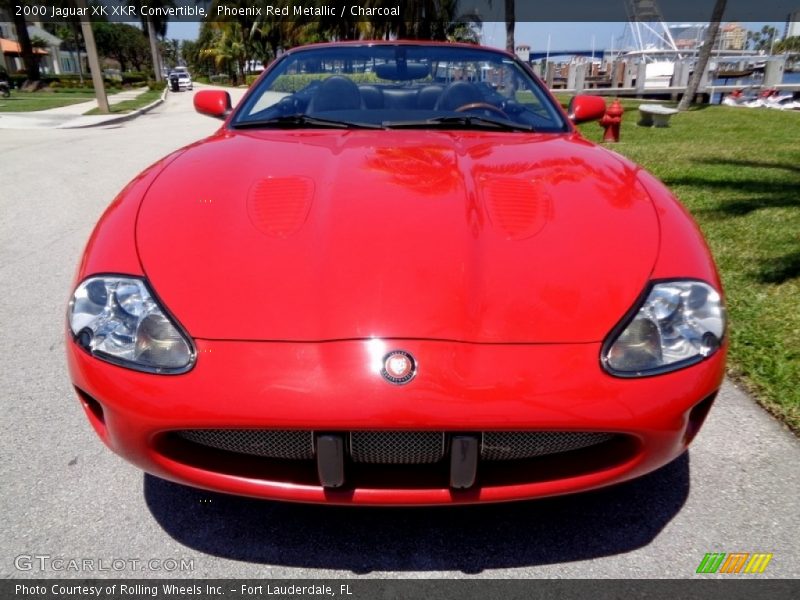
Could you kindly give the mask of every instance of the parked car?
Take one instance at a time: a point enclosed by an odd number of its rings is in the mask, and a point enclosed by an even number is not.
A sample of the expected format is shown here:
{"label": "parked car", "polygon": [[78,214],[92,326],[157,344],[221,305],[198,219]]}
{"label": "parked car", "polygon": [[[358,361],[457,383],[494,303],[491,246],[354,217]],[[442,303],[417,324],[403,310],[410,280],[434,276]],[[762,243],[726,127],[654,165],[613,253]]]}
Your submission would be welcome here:
{"label": "parked car", "polygon": [[172,91],[178,91],[193,90],[193,83],[190,75],[186,68],[176,67],[176,69],[171,72],[169,76],[169,80]]}
{"label": "parked car", "polygon": [[148,472],[183,484],[261,498],[321,503],[386,505],[475,503],[535,498],[588,490],[642,476],[681,455],[698,432],[722,383],[727,342],[721,285],[712,258],[693,220],[661,182],[635,164],[583,138],[575,124],[601,117],[606,103],[597,96],[576,96],[566,113],[527,66],[506,52],[469,45],[414,42],[358,42],[302,47],[282,54],[233,108],[225,90],[201,90],[193,97],[197,111],[224,120],[216,134],[159,160],[125,188],[98,223],[82,258],[69,305],[66,346],[70,377],[92,427],[111,449]]}

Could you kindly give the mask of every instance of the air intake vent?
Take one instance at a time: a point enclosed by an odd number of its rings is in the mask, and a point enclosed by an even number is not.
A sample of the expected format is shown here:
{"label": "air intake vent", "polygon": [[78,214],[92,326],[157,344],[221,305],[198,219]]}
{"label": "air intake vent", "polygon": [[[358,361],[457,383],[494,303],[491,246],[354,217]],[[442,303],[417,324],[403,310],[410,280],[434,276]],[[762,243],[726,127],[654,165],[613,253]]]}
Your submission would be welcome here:
{"label": "air intake vent", "polygon": [[252,223],[263,233],[276,237],[287,237],[297,232],[306,220],[309,213],[314,193],[314,185],[311,180],[303,177],[266,178],[255,184],[251,190],[247,202],[248,214]]}
{"label": "air intake vent", "polygon": [[485,178],[480,183],[480,188],[491,222],[509,240],[521,240],[537,234],[552,217],[552,201],[545,187],[528,180],[505,177]]}
{"label": "air intake vent", "polygon": [[[407,465],[437,463],[447,456],[449,433],[424,431],[349,431],[349,457],[357,463]],[[195,429],[175,432],[183,439],[208,447],[246,455],[281,459],[310,460],[315,459],[314,431],[235,429]],[[481,433],[480,459],[490,461],[504,461],[524,459],[567,452],[601,444],[615,438],[614,434],[602,432],[587,432],[519,431],[515,432],[485,432]]]}
{"label": "air intake vent", "polygon": [[614,435],[606,433],[582,432],[484,432],[481,454],[484,460],[506,460],[521,459],[566,452],[599,444],[611,439]]}
{"label": "air intake vent", "polygon": [[350,450],[352,459],[356,462],[390,464],[415,464],[436,463],[444,457],[444,432],[403,432],[361,431],[351,433]]}
{"label": "air intake vent", "polygon": [[271,430],[239,429],[200,429],[198,430],[184,430],[177,432],[180,437],[198,444],[222,450],[262,457],[290,459],[314,459],[313,435],[311,431]]}

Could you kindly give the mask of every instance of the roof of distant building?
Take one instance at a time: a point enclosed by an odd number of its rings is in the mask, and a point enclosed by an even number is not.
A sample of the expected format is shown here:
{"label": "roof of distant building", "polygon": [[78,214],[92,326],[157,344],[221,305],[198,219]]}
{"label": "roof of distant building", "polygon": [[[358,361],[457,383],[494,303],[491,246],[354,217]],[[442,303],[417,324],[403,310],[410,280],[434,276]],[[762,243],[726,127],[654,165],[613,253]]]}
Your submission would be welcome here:
{"label": "roof of distant building", "polygon": [[[0,50],[4,54],[21,54],[21,49],[20,44],[16,41],[0,38]],[[44,55],[49,54],[47,50],[42,49],[38,48],[34,48],[34,53]]]}
{"label": "roof of distant building", "polygon": [[30,38],[37,37],[45,41],[48,45],[53,46],[59,46],[62,42],[62,40],[56,36],[51,34],[45,30],[37,26],[29,25],[27,28]]}

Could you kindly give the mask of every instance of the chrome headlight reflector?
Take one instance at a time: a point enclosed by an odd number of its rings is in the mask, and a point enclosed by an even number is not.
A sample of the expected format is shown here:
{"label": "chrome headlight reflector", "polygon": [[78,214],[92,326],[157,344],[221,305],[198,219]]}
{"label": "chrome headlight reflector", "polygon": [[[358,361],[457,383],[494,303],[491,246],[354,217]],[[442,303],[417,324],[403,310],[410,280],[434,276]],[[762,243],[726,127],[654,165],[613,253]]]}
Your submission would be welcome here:
{"label": "chrome headlight reflector", "polygon": [[69,305],[68,314],[69,326],[77,344],[96,357],[121,366],[146,372],[165,373],[181,373],[190,369],[194,362],[195,352],[190,341],[159,305],[142,279],[131,277],[110,275],[91,277],[80,283],[74,292]]}
{"label": "chrome headlight reflector", "polygon": [[704,282],[693,280],[677,280],[653,283],[645,299],[621,329],[617,327],[603,346],[602,363],[608,371],[615,375],[626,377],[645,376],[668,372],[696,363],[711,355],[720,347],[725,329],[725,310],[719,293],[712,287]]}

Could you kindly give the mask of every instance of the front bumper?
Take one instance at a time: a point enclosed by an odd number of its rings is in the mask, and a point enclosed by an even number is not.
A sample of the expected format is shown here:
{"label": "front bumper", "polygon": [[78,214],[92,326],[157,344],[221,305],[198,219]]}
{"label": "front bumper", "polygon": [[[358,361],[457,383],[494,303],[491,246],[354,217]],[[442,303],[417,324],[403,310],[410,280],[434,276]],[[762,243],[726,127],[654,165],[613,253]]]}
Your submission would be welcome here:
{"label": "front bumper", "polygon": [[[490,502],[542,497],[593,489],[642,475],[671,461],[683,452],[702,422],[724,375],[725,348],[697,365],[656,377],[620,380],[605,373],[599,363],[600,344],[492,345],[416,340],[363,340],[314,343],[217,341],[195,340],[198,352],[196,365],[186,374],[171,376],[146,374],[111,365],[89,356],[69,340],[67,346],[69,370],[89,419],[98,434],[111,449],[148,472],[177,482],[217,491],[269,499],[346,504],[398,505]],[[317,432],[390,431],[438,431],[445,432],[528,431],[605,432],[619,435],[601,452],[574,452],[504,465],[498,472],[479,465],[476,484],[464,490],[453,489],[432,468],[348,465],[344,487],[336,489],[322,487],[306,464],[296,461],[274,461],[205,450],[175,442],[177,429],[231,429],[310,430]],[[382,356],[394,349],[408,350],[418,361],[418,375],[407,385],[389,385],[379,374]]]}

